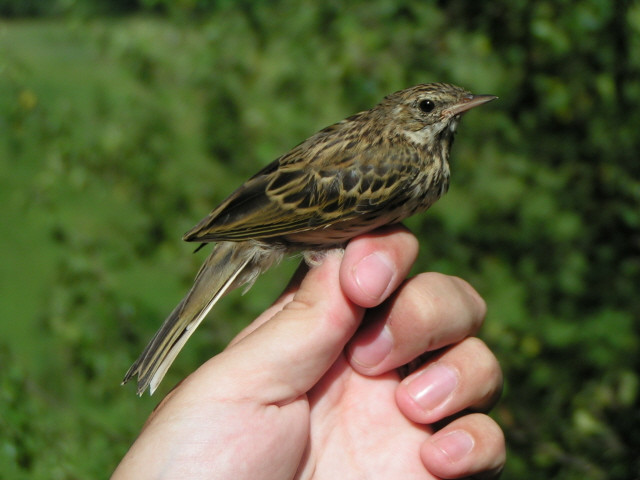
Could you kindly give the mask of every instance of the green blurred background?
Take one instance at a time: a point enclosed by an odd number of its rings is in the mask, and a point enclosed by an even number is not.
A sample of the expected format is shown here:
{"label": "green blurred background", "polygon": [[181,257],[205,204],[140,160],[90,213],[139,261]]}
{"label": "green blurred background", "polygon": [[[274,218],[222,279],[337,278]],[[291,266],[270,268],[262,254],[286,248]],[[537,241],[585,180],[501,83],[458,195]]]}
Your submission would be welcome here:
{"label": "green blurred background", "polygon": [[177,360],[156,397],[137,399],[133,386],[119,387],[121,377],[167,314],[186,291],[203,257],[179,237],[250,174],[322,127],[376,103],[385,94],[421,82],[448,81],[501,99],[466,116],[452,153],[452,191],[429,212],[407,222],[422,242],[416,271],[435,270],[470,280],[488,302],[489,314],[481,335],[500,358],[506,376],[505,395],[493,415],[506,432],[509,456],[503,479],[640,479],[639,339],[640,335],[640,3],[620,0],[369,1],[93,0],[0,0],[0,229],[0,477],[44,479],[104,478],[112,471],[155,404],[172,385],[225,345],[232,335],[271,302],[297,263],[288,260],[243,297],[234,293],[222,302]]}

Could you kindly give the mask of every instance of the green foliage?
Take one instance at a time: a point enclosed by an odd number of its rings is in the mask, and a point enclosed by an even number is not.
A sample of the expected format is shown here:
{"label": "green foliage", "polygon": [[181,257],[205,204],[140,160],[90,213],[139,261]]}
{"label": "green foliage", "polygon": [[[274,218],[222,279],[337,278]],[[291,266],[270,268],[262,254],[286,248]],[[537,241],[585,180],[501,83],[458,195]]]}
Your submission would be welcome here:
{"label": "green foliage", "polygon": [[[428,213],[407,221],[422,241],[417,271],[435,270],[467,278],[489,302],[489,316],[481,335],[500,358],[506,376],[505,395],[495,415],[506,432],[510,454],[504,478],[627,479],[640,475],[639,342],[640,228],[640,140],[636,131],[640,121],[640,6],[635,2],[597,0],[518,2],[411,1],[325,2],[298,1],[246,2],[191,0],[25,2],[0,1],[0,16],[17,17],[57,14],[55,19],[3,22],[0,35],[0,200],[2,206],[0,286],[0,424],[4,434],[0,451],[0,476],[10,478],[101,478],[116,465],[157,400],[134,398],[132,389],[117,387],[123,373],[188,286],[203,257],[178,238],[246,177],[318,129],[377,102],[384,94],[419,82],[450,81],[477,92],[500,95],[500,100],[465,117],[452,157],[453,189]],[[290,261],[261,280],[245,298],[236,293],[224,299],[169,372],[164,391],[220,348],[275,296],[297,262]],[[146,16],[101,18],[95,13],[144,12]]]}

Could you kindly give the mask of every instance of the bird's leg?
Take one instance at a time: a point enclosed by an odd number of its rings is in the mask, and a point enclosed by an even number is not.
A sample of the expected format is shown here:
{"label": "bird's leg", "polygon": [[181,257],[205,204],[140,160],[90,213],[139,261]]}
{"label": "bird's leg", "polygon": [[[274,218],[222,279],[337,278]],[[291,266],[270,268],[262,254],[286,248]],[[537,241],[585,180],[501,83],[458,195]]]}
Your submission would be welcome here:
{"label": "bird's leg", "polygon": [[311,268],[316,267],[322,264],[326,256],[334,252],[341,257],[344,255],[344,248],[331,248],[333,249],[313,250],[309,250],[302,253],[303,257],[307,265]]}

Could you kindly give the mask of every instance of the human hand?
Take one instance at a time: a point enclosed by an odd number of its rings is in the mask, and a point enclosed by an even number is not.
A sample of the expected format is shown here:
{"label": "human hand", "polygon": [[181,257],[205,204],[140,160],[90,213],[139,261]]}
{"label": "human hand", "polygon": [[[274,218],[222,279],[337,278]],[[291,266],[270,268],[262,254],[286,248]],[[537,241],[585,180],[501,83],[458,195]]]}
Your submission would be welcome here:
{"label": "human hand", "polygon": [[[481,341],[472,337],[484,318],[486,304],[464,280],[437,274],[422,274],[404,281],[417,254],[417,241],[408,231],[397,225],[359,237],[349,243],[342,257],[331,252],[317,268],[301,269],[280,299],[233,340],[226,350],[204,364],[168,395],[149,418],[141,434],[114,473],[114,478],[145,478],[163,475],[169,478],[299,479],[398,478],[411,479],[456,478],[481,473],[498,473],[505,462],[505,446],[501,429],[487,416],[478,412],[457,416],[463,411],[486,411],[499,396],[502,378],[496,359]],[[401,381],[395,369],[427,351],[435,353],[416,371]],[[434,432],[433,423],[442,428]]]}

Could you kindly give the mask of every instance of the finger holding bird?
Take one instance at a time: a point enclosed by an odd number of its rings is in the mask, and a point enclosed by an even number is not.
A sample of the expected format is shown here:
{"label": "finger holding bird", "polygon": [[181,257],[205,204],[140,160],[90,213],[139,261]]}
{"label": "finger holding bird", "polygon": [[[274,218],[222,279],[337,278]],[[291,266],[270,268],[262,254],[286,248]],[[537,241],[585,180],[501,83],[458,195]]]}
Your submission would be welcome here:
{"label": "finger holding bird", "polygon": [[197,275],[191,290],[169,316],[140,356],[126,374],[123,383],[137,375],[140,396],[148,387],[152,394],[182,347],[216,302],[229,291],[243,285],[250,287],[257,277],[287,254],[302,252],[307,258],[318,252],[342,246],[352,238],[381,226],[398,222],[429,207],[448,190],[450,173],[448,160],[452,141],[461,116],[465,111],[497,98],[489,95],[475,95],[455,85],[436,83],[419,85],[390,94],[372,109],[358,113],[320,131],[268,165],[249,179],[183,237],[188,242],[217,243]]}

